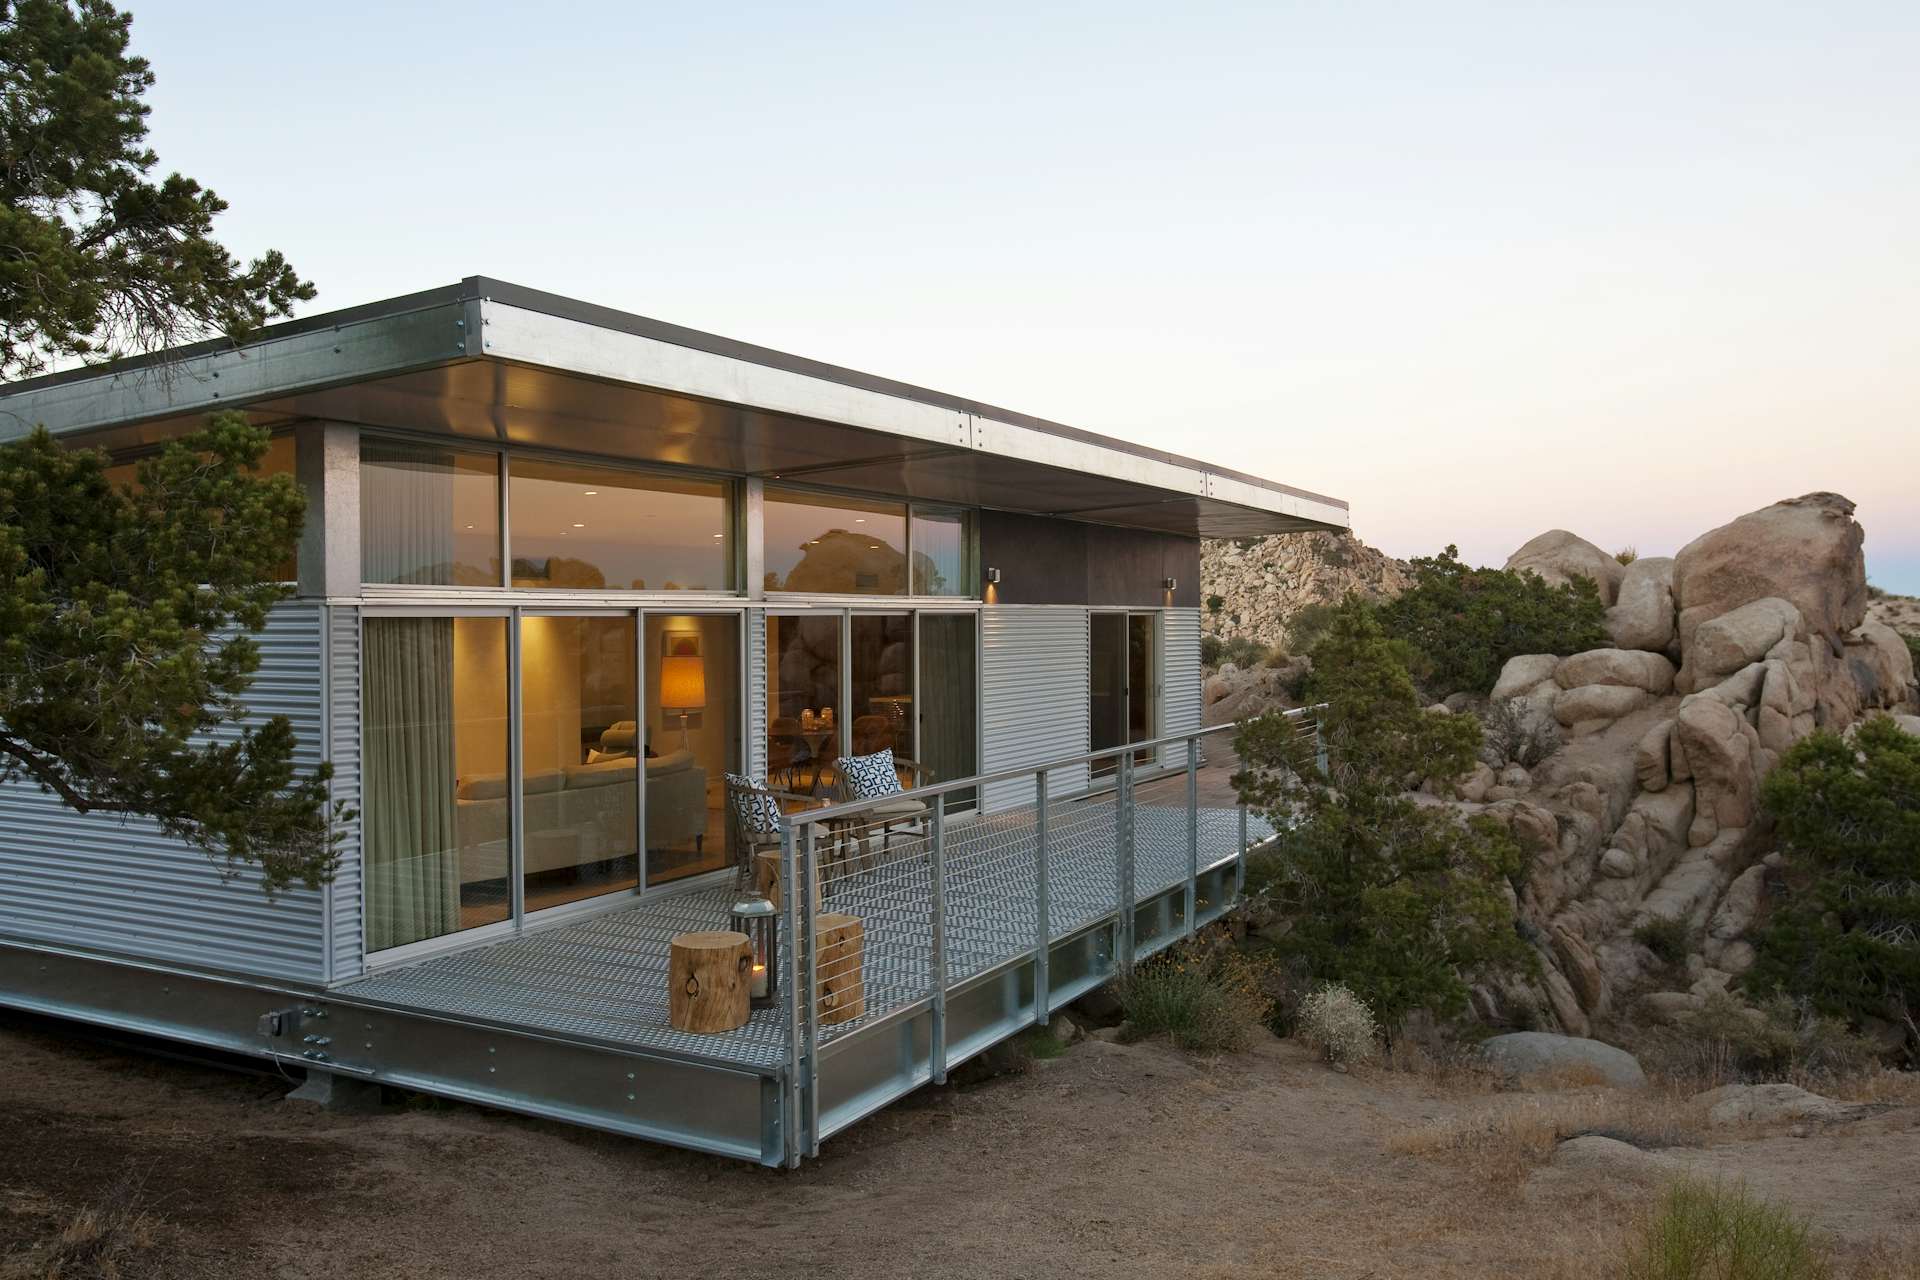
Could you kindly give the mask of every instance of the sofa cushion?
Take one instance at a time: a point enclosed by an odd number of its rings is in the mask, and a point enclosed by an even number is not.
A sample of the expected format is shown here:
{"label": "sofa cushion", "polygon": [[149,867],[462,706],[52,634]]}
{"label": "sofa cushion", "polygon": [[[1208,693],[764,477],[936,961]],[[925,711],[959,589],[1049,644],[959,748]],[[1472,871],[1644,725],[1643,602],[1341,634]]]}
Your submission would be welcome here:
{"label": "sofa cushion", "polygon": [[599,750],[606,754],[632,753],[635,747],[637,735],[636,721],[626,720],[616,722],[604,731],[600,739]]}
{"label": "sofa cushion", "polygon": [[474,775],[460,780],[456,793],[457,799],[471,801],[495,800],[505,798],[508,792],[507,776],[503,773]]}
{"label": "sofa cushion", "polygon": [[550,793],[561,790],[566,783],[565,773],[558,769],[530,773],[525,776],[522,783],[522,794],[526,796]]}
{"label": "sofa cushion", "polygon": [[834,762],[835,769],[845,781],[849,798],[857,800],[874,799],[901,793],[902,789],[895,766],[891,747],[868,755],[841,757]]}
{"label": "sofa cushion", "polygon": [[646,772],[649,779],[676,772],[692,767],[694,758],[690,750],[682,749],[668,754],[647,759],[646,764]]}
{"label": "sofa cushion", "polygon": [[591,764],[568,766],[565,770],[565,787],[570,790],[601,786],[618,782],[624,782],[631,785],[635,775],[635,763],[633,757],[623,757]]}

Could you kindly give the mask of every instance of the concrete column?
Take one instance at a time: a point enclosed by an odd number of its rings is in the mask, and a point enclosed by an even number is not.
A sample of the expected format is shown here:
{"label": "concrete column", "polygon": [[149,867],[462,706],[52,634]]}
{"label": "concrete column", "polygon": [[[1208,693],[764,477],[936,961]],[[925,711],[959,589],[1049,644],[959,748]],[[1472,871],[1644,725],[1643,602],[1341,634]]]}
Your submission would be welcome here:
{"label": "concrete column", "polygon": [[741,519],[738,526],[741,532],[744,553],[742,560],[745,581],[741,584],[746,598],[753,600],[765,600],[765,566],[764,481],[755,477],[748,477],[741,486]]}
{"label": "concrete column", "polygon": [[350,424],[311,421],[296,425],[296,477],[307,496],[308,508],[298,554],[298,594],[303,597],[359,597],[361,589],[359,430]]}

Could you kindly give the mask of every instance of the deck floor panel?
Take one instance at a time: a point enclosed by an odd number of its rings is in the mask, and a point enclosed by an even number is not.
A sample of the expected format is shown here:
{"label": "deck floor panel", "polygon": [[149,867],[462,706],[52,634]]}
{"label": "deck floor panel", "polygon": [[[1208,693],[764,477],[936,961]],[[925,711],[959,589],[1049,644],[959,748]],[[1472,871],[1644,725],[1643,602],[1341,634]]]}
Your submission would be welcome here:
{"label": "deck floor panel", "polygon": [[[716,1035],[683,1034],[669,1026],[667,1002],[669,943],[680,932],[725,927],[734,891],[725,882],[649,898],[509,939],[373,973],[344,987],[352,994],[439,1013],[478,1018],[764,1071],[786,1062],[788,1029],[784,1009],[755,1010],[744,1028]],[[865,925],[866,1014],[853,1022],[821,1029],[823,1041],[850,1034],[932,994],[931,849],[924,833],[905,832],[844,857],[819,848],[826,910],[857,915]],[[1036,938],[1037,840],[1031,807],[982,817],[950,819],[945,828],[945,958],[949,986],[990,970],[1032,950]],[[1048,804],[1049,938],[1056,941],[1112,914],[1119,899],[1115,799],[1111,795]],[[1183,804],[1142,802],[1134,806],[1134,897],[1147,898],[1185,880],[1188,871],[1187,812]],[[1232,856],[1238,835],[1238,812],[1229,808],[1201,808],[1196,842],[1201,867]],[[1271,829],[1249,814],[1249,839],[1263,839]]]}

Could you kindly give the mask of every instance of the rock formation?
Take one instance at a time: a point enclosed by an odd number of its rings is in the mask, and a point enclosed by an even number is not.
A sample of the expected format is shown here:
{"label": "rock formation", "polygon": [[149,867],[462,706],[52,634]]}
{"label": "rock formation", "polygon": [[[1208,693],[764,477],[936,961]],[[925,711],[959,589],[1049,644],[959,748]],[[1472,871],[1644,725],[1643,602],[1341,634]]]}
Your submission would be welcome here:
{"label": "rock formation", "polygon": [[[1516,893],[1516,914],[1542,959],[1538,984],[1490,984],[1475,991],[1475,1006],[1492,1019],[1558,1026],[1577,1036],[1617,1013],[1668,1020],[1696,1008],[1754,962],[1745,934],[1762,909],[1770,864],[1777,864],[1758,799],[1760,783],[1791,744],[1818,728],[1842,730],[1863,716],[1920,710],[1912,656],[1900,635],[1869,613],[1860,528],[1846,499],[1824,492],[1778,503],[1701,536],[1671,559],[1620,564],[1565,530],[1544,534],[1518,551],[1508,566],[1593,577],[1609,604],[1607,627],[1615,646],[1565,657],[1526,655],[1508,661],[1492,694],[1489,721],[1553,720],[1567,745],[1525,770],[1489,758],[1465,781],[1463,808],[1487,813],[1508,826],[1530,856],[1530,872]],[[1690,953],[1683,965],[1671,966],[1635,937],[1637,929],[1655,919],[1684,932]]]}
{"label": "rock formation", "polygon": [[1255,539],[1211,541],[1202,544],[1203,633],[1224,639],[1243,635],[1282,652],[1290,652],[1288,625],[1298,611],[1308,605],[1337,603],[1351,592],[1372,599],[1390,598],[1412,584],[1409,566],[1365,544],[1350,533],[1291,533]]}

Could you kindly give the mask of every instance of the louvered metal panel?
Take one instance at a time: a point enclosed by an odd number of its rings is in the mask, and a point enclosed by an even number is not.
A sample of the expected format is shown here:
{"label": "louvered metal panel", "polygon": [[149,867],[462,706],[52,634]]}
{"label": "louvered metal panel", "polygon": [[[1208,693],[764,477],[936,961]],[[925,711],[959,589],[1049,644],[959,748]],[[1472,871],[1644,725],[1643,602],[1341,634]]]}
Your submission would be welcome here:
{"label": "louvered metal panel", "polygon": [[746,682],[747,694],[745,751],[747,757],[746,776],[757,779],[766,777],[767,728],[770,721],[767,690],[766,615],[756,607],[745,614],[746,643]]}
{"label": "louvered metal panel", "polygon": [[328,931],[331,959],[328,981],[339,981],[357,976],[364,971],[364,881],[362,871],[361,672],[360,610],[351,606],[335,606],[329,609],[327,664],[328,749],[334,769],[333,796],[354,814],[340,825],[340,865],[329,891]]}
{"label": "louvered metal panel", "polygon": [[[991,773],[1087,752],[1090,740],[1088,611],[1076,607],[1007,605],[987,608],[981,613],[982,773]],[[1015,779],[988,785],[982,810],[992,812],[1032,803],[1035,791],[1031,780]],[[1085,766],[1057,772],[1048,780],[1051,795],[1065,795],[1084,790],[1089,783]]]}
{"label": "louvered metal panel", "polygon": [[[165,836],[151,820],[98,814],[81,815],[27,781],[0,784],[0,935],[272,977],[320,981],[325,971],[324,894],[298,888],[269,901],[251,871],[224,878],[203,852]],[[322,759],[322,606],[306,602],[277,606],[258,640],[262,662],[246,701],[254,718],[286,714],[299,737],[298,764],[306,770]]]}
{"label": "louvered metal panel", "polygon": [[[1161,735],[1176,735],[1200,728],[1202,717],[1200,642],[1201,627],[1199,610],[1190,608],[1163,609],[1161,616]],[[1187,751],[1183,744],[1162,749],[1162,763],[1171,767],[1185,767]]]}

